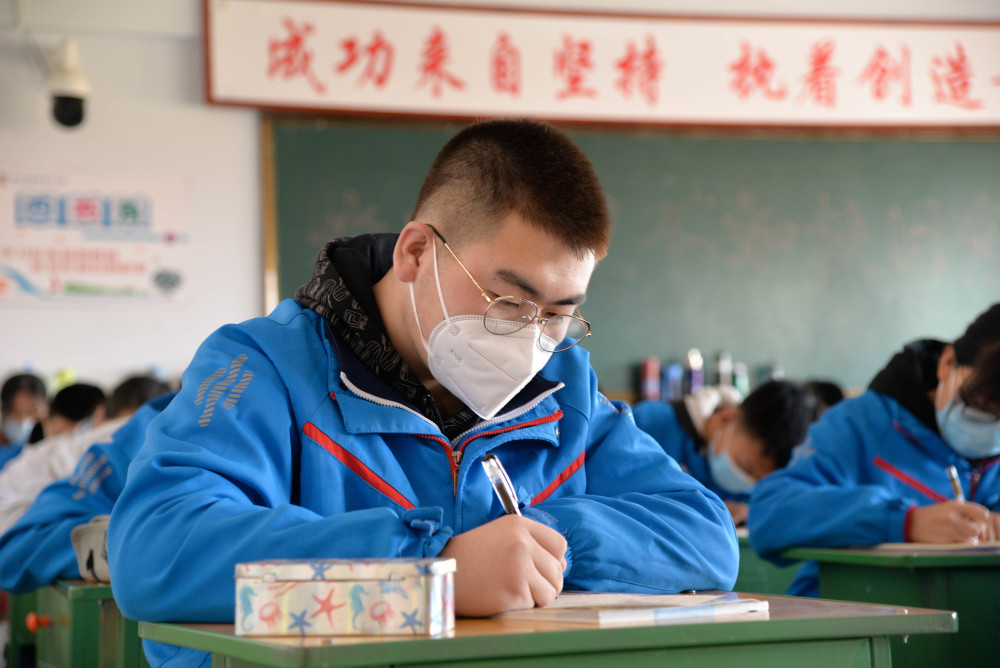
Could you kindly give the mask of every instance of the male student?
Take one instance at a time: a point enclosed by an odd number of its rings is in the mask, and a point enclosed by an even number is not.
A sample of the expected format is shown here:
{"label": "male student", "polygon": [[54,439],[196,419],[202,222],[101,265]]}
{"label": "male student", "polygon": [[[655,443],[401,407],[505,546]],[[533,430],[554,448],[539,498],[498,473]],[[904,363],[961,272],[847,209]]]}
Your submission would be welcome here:
{"label": "male student", "polygon": [[[455,607],[459,615],[478,616],[550,603],[563,588],[647,593],[731,587],[737,572],[737,543],[731,520],[720,499],[687,475],[635,424],[628,408],[600,395],[585,348],[574,345],[590,331],[580,314],[591,272],[608,247],[609,223],[604,197],[589,161],[568,138],[547,124],[524,120],[495,120],[471,125],[448,142],[431,165],[411,220],[398,235],[368,235],[332,242],[322,251],[311,280],[269,316],[220,329],[202,345],[183,377],[183,390],[151,426],[112,515],[108,539],[112,583],[123,614],[141,620],[232,621],[234,612],[233,576],[235,563],[267,558],[455,557]],[[512,480],[525,516],[503,515],[480,462],[487,451],[499,455]],[[147,655],[154,667],[181,650],[147,644]],[[627,323],[606,323],[607,336]]]}
{"label": "male student", "polygon": [[103,440],[89,447],[78,462],[71,476],[57,480],[46,486],[16,523],[0,537],[0,589],[18,594],[49,584],[61,578],[80,578],[81,574],[71,540],[72,529],[96,516],[109,514],[124,485],[129,464],[142,444],[148,424],[170,401],[172,394],[164,394],[144,405]]}
{"label": "male student", "polygon": [[[860,397],[845,400],[832,407],[811,427],[806,441],[795,449],[791,465],[759,482],[751,497],[748,523],[752,548],[765,557],[776,558],[782,550],[795,546],[867,546],[885,542],[963,542],[1000,537],[1000,500],[1000,306],[999,302],[980,315],[953,344],[928,339],[912,342],[894,356]],[[787,593],[818,596],[816,565],[802,569]],[[955,465],[966,502],[957,501],[946,469]]]}
{"label": "male student", "polygon": [[773,380],[760,385],[741,402],[733,387],[709,386],[676,402],[647,401],[636,404],[634,411],[636,424],[651,435],[681,467],[724,500],[737,526],[746,521],[749,494],[758,481],[788,463],[792,449],[802,441],[809,425],[817,416],[818,402],[815,394],[802,384],[787,380]]}

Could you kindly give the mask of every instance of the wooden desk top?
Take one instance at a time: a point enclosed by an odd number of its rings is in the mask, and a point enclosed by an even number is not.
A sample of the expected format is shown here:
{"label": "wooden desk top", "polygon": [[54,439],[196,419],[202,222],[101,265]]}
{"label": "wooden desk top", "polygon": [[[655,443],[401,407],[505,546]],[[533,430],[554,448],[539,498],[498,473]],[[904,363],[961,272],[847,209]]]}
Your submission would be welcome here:
{"label": "wooden desk top", "polygon": [[649,648],[681,647],[903,635],[925,633],[949,633],[957,631],[957,620],[954,612],[756,594],[751,597],[768,599],[770,611],[709,619],[674,620],[669,624],[600,627],[561,623],[538,623],[519,620],[459,619],[452,635],[438,638],[399,636],[286,637],[236,637],[233,624],[180,624],[139,622],[139,637],[271,665],[308,664],[322,663],[333,667],[371,663],[398,663],[425,660],[450,660],[585,653],[591,651],[613,652]]}

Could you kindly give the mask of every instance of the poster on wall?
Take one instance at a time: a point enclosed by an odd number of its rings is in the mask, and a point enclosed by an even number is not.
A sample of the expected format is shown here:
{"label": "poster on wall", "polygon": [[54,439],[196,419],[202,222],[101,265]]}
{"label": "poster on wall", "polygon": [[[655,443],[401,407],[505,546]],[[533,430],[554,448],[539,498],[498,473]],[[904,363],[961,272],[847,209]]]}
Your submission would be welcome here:
{"label": "poster on wall", "polygon": [[0,168],[0,307],[98,305],[126,308],[137,303],[183,302],[188,290],[189,243],[186,212],[187,189],[183,178],[156,175],[92,173],[83,171]]}

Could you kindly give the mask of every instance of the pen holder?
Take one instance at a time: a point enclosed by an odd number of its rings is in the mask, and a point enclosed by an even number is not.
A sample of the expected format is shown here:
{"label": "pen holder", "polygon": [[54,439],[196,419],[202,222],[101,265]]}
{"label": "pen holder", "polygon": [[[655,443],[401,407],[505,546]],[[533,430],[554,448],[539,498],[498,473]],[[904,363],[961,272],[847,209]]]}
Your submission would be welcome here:
{"label": "pen holder", "polygon": [[242,563],[236,565],[236,634],[248,636],[413,635],[440,635],[454,630],[454,603],[453,582],[456,563],[454,559],[432,558],[428,559],[318,560],[279,560]]}

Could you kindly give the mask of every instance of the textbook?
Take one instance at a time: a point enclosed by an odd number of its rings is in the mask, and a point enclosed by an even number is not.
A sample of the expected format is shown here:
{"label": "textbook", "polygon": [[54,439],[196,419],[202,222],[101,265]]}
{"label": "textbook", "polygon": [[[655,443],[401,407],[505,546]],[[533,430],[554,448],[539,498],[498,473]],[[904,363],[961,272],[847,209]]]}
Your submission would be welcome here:
{"label": "textbook", "polygon": [[921,543],[917,542],[885,543],[875,545],[873,549],[885,552],[903,552],[907,553],[916,552],[952,553],[987,552],[1000,552],[1000,541],[981,541],[977,543]]}
{"label": "textbook", "polygon": [[496,619],[585,624],[602,626],[653,623],[668,623],[673,620],[681,620],[693,618],[711,618],[742,613],[768,611],[768,601],[761,599],[743,598],[734,593],[649,595],[576,592],[563,592],[551,605],[541,608],[505,612],[495,616]]}

